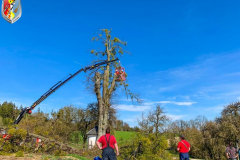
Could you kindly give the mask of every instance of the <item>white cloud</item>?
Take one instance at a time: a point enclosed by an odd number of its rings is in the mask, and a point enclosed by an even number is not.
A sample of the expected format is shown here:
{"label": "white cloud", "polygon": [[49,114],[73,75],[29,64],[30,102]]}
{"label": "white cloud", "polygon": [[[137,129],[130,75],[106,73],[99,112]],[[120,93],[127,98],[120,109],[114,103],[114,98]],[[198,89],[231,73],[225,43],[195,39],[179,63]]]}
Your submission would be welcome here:
{"label": "white cloud", "polygon": [[156,104],[156,102],[148,102],[143,104],[146,106],[148,106]]}
{"label": "white cloud", "polygon": [[[23,100],[22,101],[20,100],[15,98],[2,98],[1,96],[0,101],[1,104],[7,101],[8,102],[12,102],[13,103],[18,107],[20,107],[22,104],[23,107],[27,107],[31,105],[33,105],[31,104],[34,103],[29,101],[31,100]],[[30,102],[27,104],[26,102]],[[23,102],[22,102],[23,101],[25,101]]]}
{"label": "white cloud", "polygon": [[171,101],[160,101],[158,102],[154,102],[157,103],[164,104],[171,103]]}
{"label": "white cloud", "polygon": [[171,104],[185,106],[189,106],[197,102],[183,102],[167,101],[159,101],[157,102],[147,102],[142,104],[144,105],[138,106],[129,105],[125,104],[118,105],[117,104],[116,109],[121,110],[127,111],[140,112],[147,111],[151,109],[154,105],[159,104]]}
{"label": "white cloud", "polygon": [[222,111],[224,109],[224,105],[225,106],[228,104],[221,104],[223,105],[219,105],[212,107],[206,107],[204,110],[212,112],[217,112],[217,113]]}
{"label": "white cloud", "polygon": [[165,104],[169,103],[170,104],[180,105],[184,105],[189,106],[197,102],[182,102],[168,101],[160,101],[155,103]]}
{"label": "white cloud", "polygon": [[236,99],[240,101],[240,97],[239,97]]}
{"label": "white cloud", "polygon": [[173,102],[173,104],[180,105],[184,105],[188,106],[193,104],[197,102]]}
{"label": "white cloud", "polygon": [[161,93],[162,92],[171,91],[175,88],[174,84],[173,86],[165,87],[163,87],[159,88],[159,92]]}
{"label": "white cloud", "polygon": [[127,118],[122,120],[124,121],[122,122],[137,122],[137,119],[131,118]]}
{"label": "white cloud", "polygon": [[125,104],[116,106],[116,109],[121,110],[127,111],[140,112],[146,111],[150,109],[152,107],[148,106],[143,106],[145,105],[141,106],[138,106],[136,107],[132,105],[123,105]]}
{"label": "white cloud", "polygon": [[178,115],[166,114],[166,116],[170,118],[170,119],[174,121],[177,120],[181,119],[187,115]]}
{"label": "white cloud", "polygon": [[182,112],[180,110],[176,109],[166,109],[166,112]]}
{"label": "white cloud", "polygon": [[185,100],[190,101],[190,96],[188,95],[178,95],[176,96],[175,96],[169,99],[177,100],[175,99],[181,99]]}

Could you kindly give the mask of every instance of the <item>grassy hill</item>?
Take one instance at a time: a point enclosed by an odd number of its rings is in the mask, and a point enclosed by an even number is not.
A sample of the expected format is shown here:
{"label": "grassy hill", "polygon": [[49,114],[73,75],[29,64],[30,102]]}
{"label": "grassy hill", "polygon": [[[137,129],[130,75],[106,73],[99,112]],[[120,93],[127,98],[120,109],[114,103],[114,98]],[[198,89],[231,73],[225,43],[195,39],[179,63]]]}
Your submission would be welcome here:
{"label": "grassy hill", "polygon": [[115,131],[115,135],[117,142],[121,139],[119,138],[123,138],[123,140],[127,140],[131,139],[131,137],[135,134],[137,133],[135,132],[121,131]]}

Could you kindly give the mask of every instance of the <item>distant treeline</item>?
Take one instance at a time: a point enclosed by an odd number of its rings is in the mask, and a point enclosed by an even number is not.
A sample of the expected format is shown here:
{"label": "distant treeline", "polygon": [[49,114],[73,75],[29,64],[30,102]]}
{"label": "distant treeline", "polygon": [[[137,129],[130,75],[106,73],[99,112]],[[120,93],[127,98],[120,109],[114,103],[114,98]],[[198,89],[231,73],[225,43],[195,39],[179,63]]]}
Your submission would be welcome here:
{"label": "distant treeline", "polygon": [[[53,111],[50,113],[45,113],[38,108],[37,110],[30,115],[26,115],[18,125],[19,128],[25,129],[29,132],[37,134],[44,136],[51,137],[57,140],[64,141],[70,141],[80,143],[85,143],[87,139],[86,133],[98,124],[98,110],[97,103],[91,103],[85,108],[78,108],[70,105],[59,109],[58,111]],[[14,120],[16,119],[20,112],[23,108],[22,106],[18,107],[12,102],[5,102],[0,105],[0,126],[7,126],[13,124]],[[128,123],[122,121],[117,118],[115,109],[111,108],[109,115],[109,125],[113,130],[120,131],[137,131],[140,129],[137,127],[131,128]]]}
{"label": "distant treeline", "polygon": [[5,102],[1,104],[0,105],[0,126],[7,125],[11,123],[13,123],[13,122],[17,117],[20,112],[23,108],[22,106],[18,107],[16,107],[16,105],[14,103],[10,102]]}
{"label": "distant treeline", "polygon": [[179,139],[175,138],[182,134],[183,134],[190,143],[191,147],[190,155],[195,158],[208,159],[221,160],[226,158],[225,150],[229,143],[229,142],[233,142],[235,145],[235,147],[240,144],[238,142],[240,139],[240,102],[236,102],[229,105],[225,107],[222,111],[220,116],[216,118],[212,121],[208,121],[206,117],[202,116],[198,116],[196,119],[188,121],[179,120],[171,123],[168,127],[168,129],[166,132],[171,140],[171,148],[176,150],[176,145]]}
{"label": "distant treeline", "polygon": [[[165,160],[172,159],[166,150],[168,148],[175,150],[176,146],[179,141],[178,137],[182,134],[185,135],[186,140],[190,142],[191,146],[190,156],[195,158],[220,160],[226,158],[225,149],[229,142],[234,142],[237,146],[237,141],[240,140],[240,102],[236,102],[228,105],[222,111],[220,116],[211,121],[207,120],[207,118],[203,116],[198,116],[193,120],[187,121],[179,120],[171,122],[159,104],[155,109],[151,111],[145,116],[143,115],[138,121],[139,127],[132,128],[126,123],[117,119],[116,110],[112,108],[110,110],[108,121],[114,135],[114,131],[133,131],[137,132],[130,140],[120,141],[121,154],[118,159],[152,159],[155,157],[159,157],[156,159]],[[60,141],[78,143],[84,144],[87,140],[86,133],[98,124],[98,109],[96,103],[91,103],[85,108],[79,108],[72,106],[65,106],[57,111],[53,111],[50,113],[44,113],[39,109],[30,115],[26,115],[20,123],[19,122],[18,128],[26,130],[26,131],[54,139]],[[0,105],[0,125],[4,125],[6,126],[12,124],[15,119],[18,115],[22,107],[18,108],[12,103],[5,102]],[[166,139],[170,139],[170,144],[169,146]]]}

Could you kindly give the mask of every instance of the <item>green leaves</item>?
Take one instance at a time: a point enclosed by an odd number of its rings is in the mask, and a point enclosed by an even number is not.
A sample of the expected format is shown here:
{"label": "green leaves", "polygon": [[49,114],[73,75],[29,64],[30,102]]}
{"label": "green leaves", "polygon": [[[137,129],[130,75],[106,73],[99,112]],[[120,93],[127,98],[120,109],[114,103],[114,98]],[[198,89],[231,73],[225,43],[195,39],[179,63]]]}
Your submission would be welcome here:
{"label": "green leaves", "polygon": [[109,57],[110,55],[110,59],[115,59],[115,56],[117,56],[117,54],[123,55],[124,53],[125,52],[130,54],[129,52],[125,51],[124,50],[122,47],[127,45],[127,42],[124,42],[119,39],[120,38],[114,37],[112,40],[111,37],[112,37],[110,33],[111,33],[111,30],[105,29],[101,29],[102,33],[98,34],[98,36],[92,38],[92,41],[97,41],[101,40],[102,44],[103,44],[101,48],[102,50],[97,51],[93,50],[91,50],[91,54],[98,56],[99,54],[103,56],[107,56],[106,55]]}
{"label": "green leaves", "polygon": [[121,53],[119,54],[123,55],[123,51],[121,50],[119,50],[118,53]]}
{"label": "green leaves", "polygon": [[120,42],[119,38],[114,37],[113,42],[116,42],[114,43],[119,42]]}
{"label": "green leaves", "polygon": [[122,141],[120,151],[121,149],[121,154],[119,158],[117,158],[121,160],[125,159],[134,160],[136,159],[141,160],[151,159],[156,160],[172,160],[172,158],[165,150],[167,147],[168,146],[166,138],[163,136],[156,138],[153,134],[149,134],[137,133],[131,138],[131,140],[126,141]]}
{"label": "green leaves", "polygon": [[94,37],[90,40],[94,41],[98,41],[100,39],[98,37]]}

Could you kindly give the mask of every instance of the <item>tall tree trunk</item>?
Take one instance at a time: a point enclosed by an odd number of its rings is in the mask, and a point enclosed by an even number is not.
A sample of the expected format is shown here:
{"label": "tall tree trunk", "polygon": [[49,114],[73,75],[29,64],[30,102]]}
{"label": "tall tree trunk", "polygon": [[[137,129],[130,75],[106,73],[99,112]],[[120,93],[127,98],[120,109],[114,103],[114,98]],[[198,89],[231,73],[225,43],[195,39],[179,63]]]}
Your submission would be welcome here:
{"label": "tall tree trunk", "polygon": [[104,114],[103,116],[104,112],[103,114],[104,107],[103,109],[103,103],[100,90],[100,81],[101,83],[100,73],[98,72],[96,72],[95,77],[95,92],[97,96],[98,104],[99,119],[98,122],[98,139],[103,135],[104,127],[102,121],[103,123],[103,118]]}
{"label": "tall tree trunk", "polygon": [[[99,137],[105,134],[105,129],[107,128],[108,122],[109,106],[110,108],[109,101],[109,88],[108,90],[109,82],[109,77],[110,67],[108,63],[105,70],[104,69],[103,80],[103,87],[102,91],[101,108],[102,109],[101,111],[99,107],[99,115],[102,115],[99,118],[99,132],[98,137]],[[110,53],[108,49],[109,46],[106,46],[107,56],[107,61],[111,60],[110,59]],[[100,94],[100,90],[99,88],[99,92]],[[99,81],[98,83],[100,84]],[[99,100],[98,102],[100,102]]]}

